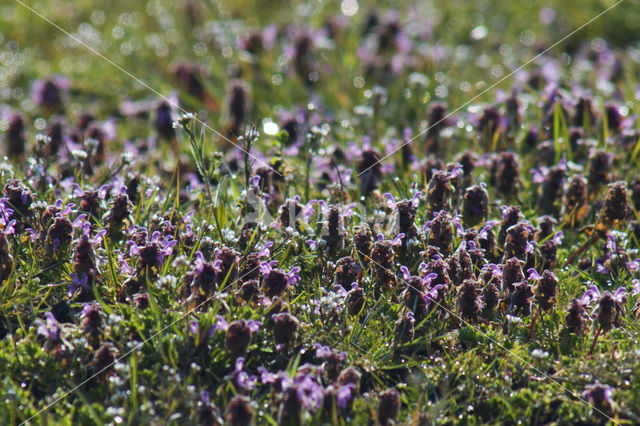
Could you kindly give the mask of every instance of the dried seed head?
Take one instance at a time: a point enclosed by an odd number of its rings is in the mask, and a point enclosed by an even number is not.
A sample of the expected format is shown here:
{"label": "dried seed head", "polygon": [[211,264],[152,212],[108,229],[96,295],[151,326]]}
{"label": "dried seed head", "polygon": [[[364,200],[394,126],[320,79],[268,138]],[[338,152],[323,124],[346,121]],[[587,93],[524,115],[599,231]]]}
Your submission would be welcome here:
{"label": "dried seed head", "polygon": [[588,315],[584,305],[580,300],[574,298],[571,301],[568,308],[564,323],[566,332],[577,334],[581,334],[584,330],[586,326],[588,318]]}
{"label": "dried seed head", "polygon": [[505,262],[502,266],[502,291],[508,295],[512,293],[514,289],[514,285],[519,282],[523,282],[525,278],[522,270],[521,261],[515,257],[512,257]]}
{"label": "dried seed head", "polygon": [[279,298],[283,296],[285,292],[288,288],[288,277],[286,272],[282,270],[278,269],[273,269],[264,277],[262,285],[263,291],[266,296],[272,298]]}
{"label": "dried seed head", "polygon": [[[7,206],[15,211],[11,219],[16,219],[19,225],[24,224],[32,217],[33,212],[31,206],[34,201],[34,196],[32,193],[24,184],[17,180],[9,180],[3,189],[4,199]],[[18,231],[19,227],[15,229]]]}
{"label": "dried seed head", "polygon": [[468,252],[464,246],[460,245],[458,249],[450,256],[447,259],[449,275],[454,285],[459,285],[465,280],[475,278],[473,270],[473,266],[471,258]]}
{"label": "dried seed head", "polygon": [[395,339],[396,344],[403,344],[409,342],[413,340],[414,334],[414,329],[415,319],[412,312],[409,311],[407,314],[401,316],[396,322],[394,331]]}
{"label": "dried seed head", "polygon": [[357,315],[361,313],[366,303],[366,296],[363,288],[358,286],[357,286],[348,291],[347,302],[348,311],[349,315],[353,316]]}
{"label": "dried seed head", "polygon": [[288,313],[273,314],[273,333],[274,339],[277,345],[282,345],[285,349],[291,346],[296,337],[299,324],[298,319]]}
{"label": "dried seed head", "polygon": [[589,161],[588,185],[590,193],[596,193],[601,186],[609,183],[610,178],[609,178],[611,162],[611,155],[607,152],[603,150],[597,150],[590,156]]}
{"label": "dried seed head", "polygon": [[629,199],[628,201],[626,181],[618,181],[609,185],[605,198],[603,206],[599,214],[598,220],[602,222],[605,226],[609,227],[616,222],[624,221],[629,214],[630,210]]}
{"label": "dried seed head", "polygon": [[278,219],[280,224],[284,228],[291,226],[295,226],[298,228],[297,220],[303,209],[303,206],[296,200],[292,199],[288,199],[280,208],[280,215]]}
{"label": "dried seed head", "polygon": [[394,423],[399,413],[401,405],[400,395],[398,391],[392,388],[381,393],[377,412],[379,421],[381,425],[388,425]]}
{"label": "dried seed head", "polygon": [[180,88],[199,101],[204,102],[207,96],[207,92],[202,83],[202,80],[205,75],[205,70],[197,64],[189,62],[181,62],[172,66],[171,72],[175,80]]}
{"label": "dried seed head", "polygon": [[514,289],[510,298],[510,302],[509,311],[524,316],[528,316],[531,312],[531,308],[532,298],[534,294],[531,286],[528,282],[525,281],[513,284]]}
{"label": "dried seed head", "polygon": [[225,413],[225,421],[231,426],[243,426],[252,424],[254,413],[254,409],[249,398],[243,395],[235,395],[228,403]]}
{"label": "dried seed head", "polygon": [[499,193],[508,197],[517,195],[520,184],[520,165],[518,160],[516,154],[509,152],[502,152],[499,156],[497,164],[496,177],[496,187]]}
{"label": "dried seed head", "polygon": [[49,228],[46,239],[47,251],[51,254],[60,250],[66,250],[69,246],[72,240],[73,225],[66,217],[59,217],[54,220],[53,225]]}
{"label": "dried seed head", "polygon": [[546,238],[554,234],[554,228],[557,222],[553,217],[547,216],[543,216],[538,219],[538,229],[535,233],[535,241],[541,241]]}
{"label": "dried seed head", "polygon": [[84,191],[80,198],[80,202],[78,208],[79,211],[87,214],[95,218],[99,218],[100,214],[100,197],[98,191],[86,190],[88,191]]}
{"label": "dried seed head", "polygon": [[416,213],[416,208],[412,200],[404,200],[397,203],[397,213],[399,233],[405,234],[405,241],[412,238],[416,235],[417,231],[414,224]]}
{"label": "dried seed head", "polygon": [[373,237],[369,228],[366,224],[354,227],[353,244],[356,250],[357,255],[360,261],[364,263],[365,265],[368,264],[369,260],[373,247]]}
{"label": "dried seed head", "polygon": [[231,82],[229,89],[227,105],[230,122],[230,130],[232,134],[236,136],[240,135],[243,125],[248,118],[250,109],[249,91],[247,86],[241,79]]}
{"label": "dried seed head", "polygon": [[507,235],[505,241],[504,254],[504,258],[507,259],[515,257],[521,260],[526,261],[528,253],[532,251],[532,247],[531,244],[533,235],[532,234],[532,227],[528,222],[522,221],[507,229]]}
{"label": "dried seed head", "polygon": [[579,174],[575,174],[569,179],[564,192],[563,202],[565,206],[565,214],[569,215],[572,226],[574,222],[578,221],[582,218],[585,208],[587,200],[587,183],[585,178]]}
{"label": "dried seed head", "polygon": [[573,121],[575,126],[582,128],[587,122],[592,127],[596,122],[596,117],[592,101],[589,97],[582,96],[576,105],[575,110],[574,120]]}
{"label": "dried seed head", "polygon": [[358,165],[358,172],[360,179],[360,191],[362,195],[366,197],[379,186],[382,175],[382,167],[380,163],[381,157],[379,153],[376,150],[370,149],[362,151],[362,157]]}
{"label": "dried seed head", "polygon": [[500,223],[500,231],[498,235],[498,241],[497,241],[500,246],[504,246],[507,234],[507,230],[512,226],[518,223],[522,217],[521,211],[519,206],[511,206],[507,207],[502,207],[503,210],[502,219]]}
{"label": "dried seed head", "polygon": [[13,159],[17,159],[24,155],[26,148],[26,138],[24,132],[26,127],[24,119],[21,115],[16,114],[11,117],[6,133],[6,138],[5,142],[8,156]]}
{"label": "dried seed head", "polygon": [[430,182],[433,176],[434,171],[440,171],[444,170],[445,166],[443,161],[438,157],[432,155],[428,155],[426,159],[424,159],[421,165],[421,172],[426,182]]}
{"label": "dried seed head", "polygon": [[551,309],[555,303],[558,280],[556,276],[549,270],[544,270],[539,279],[535,289],[535,301],[542,310],[547,311]]}
{"label": "dried seed head", "polygon": [[118,354],[118,350],[112,343],[108,342],[103,342],[99,349],[95,354],[92,363],[92,373],[94,374],[107,375],[113,368],[113,366],[116,361],[116,357]]}
{"label": "dried seed head", "polygon": [[490,314],[495,310],[498,305],[500,300],[498,286],[492,282],[488,282],[490,283],[485,284],[482,290],[482,301],[484,305],[483,310],[484,314]]}
{"label": "dried seed head", "polygon": [[564,167],[558,166],[552,166],[549,170],[543,181],[537,204],[543,214],[559,215],[561,205],[560,203],[563,195],[566,178],[566,172]]}
{"label": "dried seed head", "polygon": [[474,279],[467,279],[462,284],[457,294],[456,303],[457,310],[463,318],[472,322],[476,322],[483,308],[483,303],[481,299],[482,292]]}
{"label": "dried seed head", "polygon": [[406,287],[402,295],[403,304],[412,312],[416,322],[420,322],[427,316],[427,305],[424,296],[424,286],[423,281],[420,277],[412,276],[406,279]]}
{"label": "dried seed head", "polygon": [[373,271],[373,279],[378,291],[395,286],[396,280],[395,274],[393,273],[395,256],[391,242],[386,240],[375,242],[371,255]]}
{"label": "dried seed head", "polygon": [[344,244],[344,237],[345,233],[342,220],[338,206],[329,206],[329,210],[327,220],[323,230],[324,239],[326,240],[329,251],[334,252],[341,249]]}
{"label": "dried seed head", "polygon": [[242,303],[249,303],[257,300],[260,291],[259,286],[259,281],[254,279],[243,282],[234,295],[235,302],[239,304]]}
{"label": "dried seed head", "polygon": [[479,185],[466,188],[463,199],[463,219],[465,226],[470,227],[478,225],[484,221],[488,215],[489,205],[489,198],[488,193],[484,187]]}
{"label": "dried seed head", "polygon": [[122,229],[125,224],[125,220],[130,216],[130,209],[129,197],[125,194],[120,194],[113,199],[111,208],[106,218],[107,224],[107,233],[112,240],[119,241],[122,237]]}
{"label": "dried seed head", "polygon": [[82,320],[81,324],[83,329],[85,333],[92,334],[94,335],[99,334],[103,326],[103,322],[100,309],[98,305],[94,303],[85,304],[82,312]]}
{"label": "dried seed head", "polygon": [[451,216],[447,211],[440,211],[434,219],[429,222],[429,230],[427,240],[427,244],[438,247],[445,256],[450,254],[453,241],[454,227]]}
{"label": "dried seed head", "polygon": [[234,358],[245,354],[249,346],[251,338],[251,331],[246,322],[241,320],[242,321],[236,321],[230,324],[225,336],[225,347]]}
{"label": "dried seed head", "polygon": [[429,182],[427,195],[427,199],[430,213],[438,212],[442,210],[447,211],[451,209],[451,205],[453,192],[453,188],[450,182],[449,173],[442,171],[435,171],[433,174]]}
{"label": "dried seed head", "polygon": [[623,118],[621,114],[617,105],[607,104],[605,107],[605,113],[607,118],[607,122],[608,128],[612,133],[617,134],[621,132]]}
{"label": "dried seed head", "polygon": [[499,128],[501,119],[500,114],[497,108],[493,106],[488,106],[490,107],[485,108],[479,120],[478,126],[478,130],[485,140],[490,141],[493,139],[495,133]]}
{"label": "dried seed head", "polygon": [[621,309],[611,293],[605,292],[600,297],[596,311],[595,321],[603,332],[611,330],[617,319],[620,313]]}
{"label": "dried seed head", "polygon": [[428,262],[424,268],[421,272],[421,276],[426,276],[430,274],[434,274],[437,276],[431,280],[431,285],[436,285],[441,284],[447,289],[451,287],[451,281],[450,277],[448,273],[448,269],[447,265],[443,260],[439,259],[435,259]]}
{"label": "dried seed head", "polygon": [[336,268],[334,274],[336,284],[339,284],[346,288],[350,288],[351,284],[357,281],[361,268],[359,262],[355,260],[350,257],[343,257],[336,262]]}
{"label": "dried seed head", "polygon": [[301,416],[303,407],[298,395],[296,387],[292,386],[283,389],[280,399],[280,403],[278,411],[278,416],[277,420],[279,425],[295,425],[302,424]]}
{"label": "dried seed head", "polygon": [[441,130],[447,126],[446,118],[447,114],[447,107],[445,104],[436,102],[431,104],[429,108],[428,130],[427,133],[428,138],[436,138],[440,135]]}

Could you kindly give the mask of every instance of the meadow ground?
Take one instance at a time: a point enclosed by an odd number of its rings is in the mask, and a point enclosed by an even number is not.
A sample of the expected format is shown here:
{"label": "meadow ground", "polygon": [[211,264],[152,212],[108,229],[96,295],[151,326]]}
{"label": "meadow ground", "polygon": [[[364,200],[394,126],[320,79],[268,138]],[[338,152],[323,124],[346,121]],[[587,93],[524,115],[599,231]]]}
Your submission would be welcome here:
{"label": "meadow ground", "polygon": [[0,132],[2,155],[0,174],[0,424],[640,424],[640,180],[638,158],[640,151],[640,8],[637,1],[407,1],[151,0],[147,2],[92,0],[5,0],[0,7]]}

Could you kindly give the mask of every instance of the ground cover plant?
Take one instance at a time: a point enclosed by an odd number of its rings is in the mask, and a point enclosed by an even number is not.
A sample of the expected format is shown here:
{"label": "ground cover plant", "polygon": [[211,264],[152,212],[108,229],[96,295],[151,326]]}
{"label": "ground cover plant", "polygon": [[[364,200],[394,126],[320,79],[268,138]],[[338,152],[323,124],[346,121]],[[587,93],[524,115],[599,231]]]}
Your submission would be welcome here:
{"label": "ground cover plant", "polygon": [[35,3],[9,0],[0,6],[0,133],[4,157],[0,169],[0,424],[640,424],[640,216],[639,130],[640,10],[635,2],[474,2],[260,1],[212,2],[207,0],[128,2],[46,0]]}

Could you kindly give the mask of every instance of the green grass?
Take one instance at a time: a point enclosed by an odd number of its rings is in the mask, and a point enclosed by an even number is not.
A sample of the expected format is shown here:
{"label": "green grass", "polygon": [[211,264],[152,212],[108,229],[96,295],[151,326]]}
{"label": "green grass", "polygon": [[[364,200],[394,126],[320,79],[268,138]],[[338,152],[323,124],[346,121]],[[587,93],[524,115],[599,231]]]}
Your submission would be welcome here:
{"label": "green grass", "polygon": [[[60,171],[66,170],[56,159],[35,155],[38,118],[50,119],[29,100],[32,80],[62,73],[70,80],[65,116],[71,126],[84,111],[103,119],[115,117],[117,138],[108,144],[109,160],[90,175],[75,166],[71,176],[86,190],[138,171],[142,178],[139,203],[133,204],[129,224],[159,230],[162,215],[192,212],[193,245],[181,240],[157,270],[157,276],[144,283],[150,301],[147,310],[116,300],[129,274],[120,270],[119,253],[133,269],[137,263],[126,242],[107,237],[95,248],[100,279],[94,288],[103,323],[97,335],[87,334],[78,318],[83,304],[66,296],[73,269],[70,248],[51,257],[40,240],[32,242],[24,232],[8,237],[14,264],[11,275],[0,285],[0,324],[9,332],[0,342],[0,424],[48,424],[196,424],[204,389],[223,415],[232,396],[241,391],[252,399],[257,424],[277,424],[280,395],[265,385],[243,392],[230,380],[235,361],[226,349],[223,331],[205,339],[206,330],[218,319],[263,321],[262,329],[252,336],[244,369],[259,378],[258,366],[295,375],[309,363],[318,365],[314,342],[348,354],[343,366],[355,366],[362,374],[361,391],[347,415],[324,409],[304,415],[304,423],[366,424],[377,417],[379,393],[394,386],[401,392],[400,424],[424,421],[439,424],[588,424],[608,421],[581,399],[586,386],[598,382],[614,388],[611,421],[632,424],[640,422],[640,385],[638,295],[628,296],[621,325],[601,336],[593,356],[586,356],[592,343],[595,324],[583,336],[562,337],[567,305],[594,283],[603,291],[625,286],[630,293],[636,273],[620,272],[609,277],[590,268],[556,267],[559,284],[555,308],[541,317],[529,339],[530,316],[505,330],[503,311],[475,325],[456,324],[441,309],[430,312],[409,343],[397,344],[393,326],[404,311],[389,292],[375,293],[370,270],[360,278],[368,299],[362,314],[316,312],[332,289],[335,261],[354,254],[351,246],[332,254],[310,249],[306,241],[323,227],[317,212],[300,231],[285,233],[271,227],[240,238],[249,181],[260,164],[240,155],[237,169],[229,170],[231,145],[195,121],[177,135],[180,159],[167,142],[119,167],[120,155],[128,141],[138,145],[152,134],[152,118],[123,118],[119,108],[124,100],[156,100],[157,96],[13,0],[0,6],[0,101],[3,111],[19,110],[27,117],[28,160],[2,163],[0,185],[15,177],[29,184],[44,208],[61,198],[64,204],[80,202],[61,186]],[[395,166],[372,195],[362,197],[356,165],[336,160],[352,170],[328,188],[320,188],[319,163],[336,146],[353,155],[349,142],[360,144],[365,135],[381,153],[410,126],[414,135],[427,127],[428,107],[434,101],[445,101],[452,111],[614,2],[553,1],[557,22],[546,27],[537,17],[548,2],[382,2],[359,2],[359,11],[334,44],[318,48],[319,81],[308,88],[282,59],[288,48],[281,43],[256,59],[236,48],[236,38],[251,29],[294,23],[303,28],[317,28],[340,11],[340,2],[330,1],[291,4],[281,1],[124,2],[43,0],[29,5],[73,35],[88,37],[100,53],[165,96],[178,90],[181,101],[210,127],[222,133],[229,125],[228,91],[231,75],[240,73],[250,89],[251,106],[247,118],[261,132],[249,152],[283,159],[283,180],[275,184],[282,198],[269,205],[271,216],[278,217],[280,204],[291,195],[343,205],[361,201],[368,216],[349,219],[346,240],[351,241],[354,225],[377,222],[371,230],[393,240],[392,217],[381,194],[392,192],[398,199],[411,197],[412,184],[426,193],[426,182],[419,171],[402,165],[401,151],[384,161]],[[284,295],[284,304],[301,323],[293,350],[281,353],[274,342],[269,306],[236,303],[237,282],[224,280],[212,299],[197,310],[182,298],[183,277],[191,270],[198,251],[211,242],[236,248],[244,257],[272,240],[271,257],[283,269],[301,266],[301,282]],[[459,49],[441,62],[420,54],[413,73],[425,74],[426,86],[417,85],[407,72],[386,82],[366,75],[357,53],[366,12],[375,8],[384,11],[396,7],[404,25],[432,21],[432,39],[415,43],[413,53],[432,50],[436,44]],[[636,110],[638,65],[629,54],[640,33],[638,7],[628,0],[551,52],[561,63],[561,83],[565,90],[574,82],[592,90],[599,116],[604,102],[620,100],[597,89],[595,69],[573,79],[566,59],[578,54],[588,40],[600,37],[609,41],[622,61],[624,76],[614,84],[632,114]],[[512,139],[502,134],[488,141],[464,128],[474,119],[463,109],[438,155],[447,163],[468,149],[480,156],[508,148],[519,153],[522,182],[519,199],[503,199],[490,184],[490,219],[500,218],[500,204],[519,203],[526,219],[537,224],[539,186],[530,181],[530,170],[543,164],[538,153],[521,143],[528,126],[541,124],[542,90],[521,93],[529,105],[523,112],[523,126]],[[278,121],[280,112],[296,108],[317,114],[327,133],[290,155],[284,151],[287,134],[266,135],[263,119]],[[610,181],[635,179],[638,143],[629,151],[610,141],[606,119],[592,124],[586,135],[615,156]],[[208,72],[203,85],[221,107],[208,109],[180,90],[169,68],[182,60],[196,61]],[[564,159],[577,163],[577,171],[588,174],[587,153],[573,151],[569,145],[570,119],[556,106],[546,135],[555,150],[553,165]],[[35,323],[63,299],[69,302],[74,322],[62,324],[62,344],[48,351]],[[109,341],[122,357],[109,373],[92,378],[95,347]],[[558,252],[558,266],[587,238],[583,231],[564,225],[565,239]],[[497,88],[509,93],[514,81],[511,77],[472,103],[482,107],[494,102]],[[583,225],[595,222],[606,189],[596,192]],[[189,189],[181,169],[207,177],[201,189]],[[583,256],[592,263],[606,252],[605,240],[592,245]],[[416,274],[419,256],[395,257],[395,274],[404,263]],[[489,165],[477,167],[469,184],[490,181]],[[430,154],[423,135],[411,144],[420,160]],[[418,227],[428,221],[427,205],[422,201],[415,216]],[[52,183],[37,182],[35,163],[53,177]],[[637,257],[638,243],[629,238],[624,248],[630,259]],[[485,38],[473,41],[470,32],[482,24],[488,28]],[[187,235],[187,222],[175,221],[175,237]],[[377,103],[375,92],[382,83],[387,101]],[[443,300],[448,307],[456,307],[454,289]],[[358,114],[358,106],[372,107],[372,116]],[[96,221],[94,233],[107,226],[104,218]],[[101,200],[101,216],[111,207],[110,201]],[[184,4],[200,8],[191,18]],[[197,321],[200,333],[194,336],[189,326]],[[33,218],[35,232],[47,231]],[[0,128],[6,132],[7,120],[0,116]]]}

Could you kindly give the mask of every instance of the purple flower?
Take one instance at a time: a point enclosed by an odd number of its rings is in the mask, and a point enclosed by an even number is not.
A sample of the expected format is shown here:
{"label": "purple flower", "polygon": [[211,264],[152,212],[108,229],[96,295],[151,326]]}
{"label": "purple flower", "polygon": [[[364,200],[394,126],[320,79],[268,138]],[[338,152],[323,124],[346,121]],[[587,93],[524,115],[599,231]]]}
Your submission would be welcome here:
{"label": "purple flower", "polygon": [[301,270],[301,268],[296,266],[296,267],[291,268],[291,269],[287,274],[287,281],[288,285],[297,285],[300,279],[300,277],[297,273]]}
{"label": "purple flower", "polygon": [[411,276],[407,267],[403,265],[403,266],[400,267],[400,269],[403,280],[408,280]]}
{"label": "purple flower", "polygon": [[326,358],[330,356],[332,352],[330,348],[328,346],[324,346],[318,343],[314,343],[316,350],[315,356],[318,358]]}
{"label": "purple flower", "polygon": [[[430,286],[431,282],[439,276],[436,273],[432,272],[422,277],[422,281],[423,285],[428,286]],[[425,268],[427,267],[425,263]]]}
{"label": "purple flower", "polygon": [[[500,223],[500,222],[496,220],[491,220],[493,221],[487,221],[479,232],[478,237],[482,239],[486,239],[488,236],[488,232]],[[503,218],[506,213],[505,212],[505,206],[503,206]]]}
{"label": "purple flower", "polygon": [[87,289],[89,288],[88,283],[88,274],[83,271],[80,277],[74,273],[71,274],[72,281],[68,288],[68,296],[71,297],[81,288]]}
{"label": "purple flower", "polygon": [[261,322],[253,320],[247,320],[246,323],[251,333],[255,333],[258,332],[261,326]]}
{"label": "purple flower", "polygon": [[36,325],[38,325],[37,333],[47,338],[47,344],[56,343],[59,339],[59,335],[60,327],[58,322],[54,316],[50,311],[45,313],[46,322],[40,320],[36,320]]}
{"label": "purple flower", "polygon": [[254,376],[249,374],[243,370],[244,366],[245,358],[243,357],[237,357],[235,364],[234,373],[236,384],[241,388],[245,390],[253,390],[257,382],[257,378]]}
{"label": "purple flower", "polygon": [[304,374],[301,378],[297,377],[294,381],[298,398],[304,407],[312,411],[319,409],[322,404],[324,397],[324,389],[316,380],[309,375]]}
{"label": "purple flower", "polygon": [[431,302],[436,300],[437,299],[439,294],[438,292],[444,287],[442,284],[438,284],[433,287],[427,291],[423,294],[423,301],[424,299],[426,306],[430,305]]}
{"label": "purple flower", "polygon": [[396,246],[398,246],[402,244],[402,240],[405,236],[405,234],[404,233],[400,233],[392,240],[391,245]]}
{"label": "purple flower", "polygon": [[354,383],[348,383],[338,388],[336,395],[336,401],[339,407],[344,410],[352,398],[356,387]]}
{"label": "purple flower", "polygon": [[270,249],[273,245],[273,242],[269,241],[270,242],[265,243],[264,247],[257,253],[257,257],[262,258],[260,257],[264,257],[269,258],[271,255]]}
{"label": "purple flower", "polygon": [[387,207],[391,209],[395,209],[397,207],[397,203],[393,195],[389,193],[385,193],[384,196],[387,200]]}
{"label": "purple flower", "polygon": [[526,271],[529,275],[529,280],[537,281],[540,280],[541,276],[540,275],[535,269],[536,268],[530,268]]}
{"label": "purple flower", "polygon": [[229,328],[229,324],[223,317],[218,315],[216,318],[216,321],[213,327],[216,330],[225,331]]}

